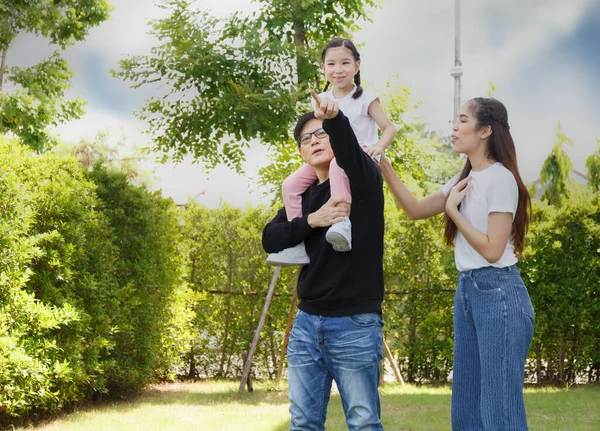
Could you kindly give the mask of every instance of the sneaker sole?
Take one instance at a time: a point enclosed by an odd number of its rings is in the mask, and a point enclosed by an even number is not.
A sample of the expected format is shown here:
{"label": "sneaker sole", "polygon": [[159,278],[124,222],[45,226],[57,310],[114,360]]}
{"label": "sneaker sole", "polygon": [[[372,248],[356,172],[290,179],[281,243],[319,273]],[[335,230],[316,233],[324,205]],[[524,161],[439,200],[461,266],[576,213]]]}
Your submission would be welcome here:
{"label": "sneaker sole", "polygon": [[336,232],[327,232],[326,237],[326,241],[331,244],[334,250],[340,252],[344,252],[351,251],[352,247],[351,245],[344,236]]}
{"label": "sneaker sole", "polygon": [[286,267],[289,266],[307,265],[311,262],[307,261],[298,261],[294,262],[288,261],[283,262],[272,259],[266,259],[267,263],[276,266]]}

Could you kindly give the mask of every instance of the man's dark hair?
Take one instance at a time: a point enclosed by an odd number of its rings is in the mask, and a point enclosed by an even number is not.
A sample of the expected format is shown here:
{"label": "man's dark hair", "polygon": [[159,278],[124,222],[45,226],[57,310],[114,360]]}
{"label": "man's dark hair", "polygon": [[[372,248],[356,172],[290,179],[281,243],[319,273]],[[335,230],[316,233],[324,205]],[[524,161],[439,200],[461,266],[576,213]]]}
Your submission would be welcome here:
{"label": "man's dark hair", "polygon": [[312,119],[316,119],[314,112],[308,112],[304,114],[298,119],[298,120],[294,130],[294,138],[300,147],[298,140],[298,139],[305,124]]}

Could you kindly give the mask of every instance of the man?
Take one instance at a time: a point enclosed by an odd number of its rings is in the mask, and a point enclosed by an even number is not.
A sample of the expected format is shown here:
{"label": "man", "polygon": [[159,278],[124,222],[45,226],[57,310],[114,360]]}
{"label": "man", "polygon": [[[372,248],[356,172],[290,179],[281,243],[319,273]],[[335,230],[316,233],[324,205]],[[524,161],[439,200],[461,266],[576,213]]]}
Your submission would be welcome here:
{"label": "man", "polygon": [[[322,98],[315,113],[308,113],[301,117],[294,131],[294,136],[299,144],[299,151],[304,160],[316,170],[318,180],[302,196],[303,216],[288,222],[283,208],[263,230],[263,248],[271,254],[304,241],[311,263],[303,268],[298,281],[299,311],[295,319],[288,347],[289,392],[291,420],[290,431],[323,430],[332,382],[334,379],[339,390],[348,427],[352,431],[382,430],[378,386],[382,353],[382,327],[381,306],[383,298],[383,195],[381,170],[359,146],[349,123],[334,100]],[[354,245],[353,250],[343,253],[334,251],[325,238],[326,229],[347,214],[347,210],[336,206],[337,202],[330,198],[329,177],[329,164],[335,155],[338,164],[346,173],[350,181],[352,197],[351,219]]]}

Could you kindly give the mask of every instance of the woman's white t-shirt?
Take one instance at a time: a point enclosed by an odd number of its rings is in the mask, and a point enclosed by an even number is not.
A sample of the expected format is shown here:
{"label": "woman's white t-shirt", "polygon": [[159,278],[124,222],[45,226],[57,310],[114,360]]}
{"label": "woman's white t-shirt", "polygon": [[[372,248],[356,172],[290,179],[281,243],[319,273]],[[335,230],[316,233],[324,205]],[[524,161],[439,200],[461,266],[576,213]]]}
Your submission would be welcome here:
{"label": "woman's white t-shirt", "polygon": [[[518,186],[512,173],[498,162],[481,171],[470,171],[472,187],[463,200],[460,207],[460,213],[477,229],[487,235],[488,223],[488,215],[493,212],[511,212],[514,218],[518,204]],[[501,258],[496,262],[488,262],[468,243],[462,234],[458,230],[455,240],[455,260],[458,271],[470,270],[490,266],[502,268],[515,264],[518,260],[514,252],[513,236],[511,234]],[[443,186],[442,191],[446,197],[460,177],[460,172]]]}
{"label": "woman's white t-shirt", "polygon": [[[318,95],[324,97],[337,101],[340,109],[349,120],[358,142],[362,146],[374,146],[379,140],[377,123],[369,116],[368,112],[369,106],[374,100],[378,100],[378,96],[370,90],[364,88],[360,97],[353,99],[352,96],[358,88],[355,86],[351,92],[342,98],[337,98],[334,96],[333,89]],[[315,106],[314,100],[311,99],[314,110]]]}

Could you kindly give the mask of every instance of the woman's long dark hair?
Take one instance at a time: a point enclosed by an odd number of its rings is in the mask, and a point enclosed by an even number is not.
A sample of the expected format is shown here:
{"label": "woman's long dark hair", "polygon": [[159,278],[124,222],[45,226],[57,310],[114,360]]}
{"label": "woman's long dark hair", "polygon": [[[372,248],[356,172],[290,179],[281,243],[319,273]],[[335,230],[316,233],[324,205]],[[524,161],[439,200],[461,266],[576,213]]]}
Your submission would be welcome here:
{"label": "woman's long dark hair", "polygon": [[[507,110],[501,102],[492,98],[473,98],[468,103],[476,120],[476,129],[479,130],[488,125],[493,129],[488,142],[487,157],[500,163],[512,173],[516,181],[519,193],[517,210],[513,222],[512,229],[513,241],[516,253],[519,254],[523,251],[525,238],[529,223],[531,211],[531,202],[529,193],[519,173],[514,142],[509,130]],[[448,245],[453,245],[457,230],[457,226],[449,216],[445,213],[445,240]],[[461,172],[459,181],[467,177],[472,167],[468,159]]]}
{"label": "woman's long dark hair", "polygon": [[[335,38],[326,44],[321,53],[321,62],[325,64],[325,59],[327,51],[332,48],[344,47],[350,50],[356,62],[360,60],[360,55],[356,47],[353,42],[349,39],[341,38]],[[360,69],[354,77],[354,82],[357,88],[355,92],[352,96],[353,100],[359,98],[362,94],[363,90],[361,86]],[[326,92],[330,84],[328,80],[323,91]]]}

